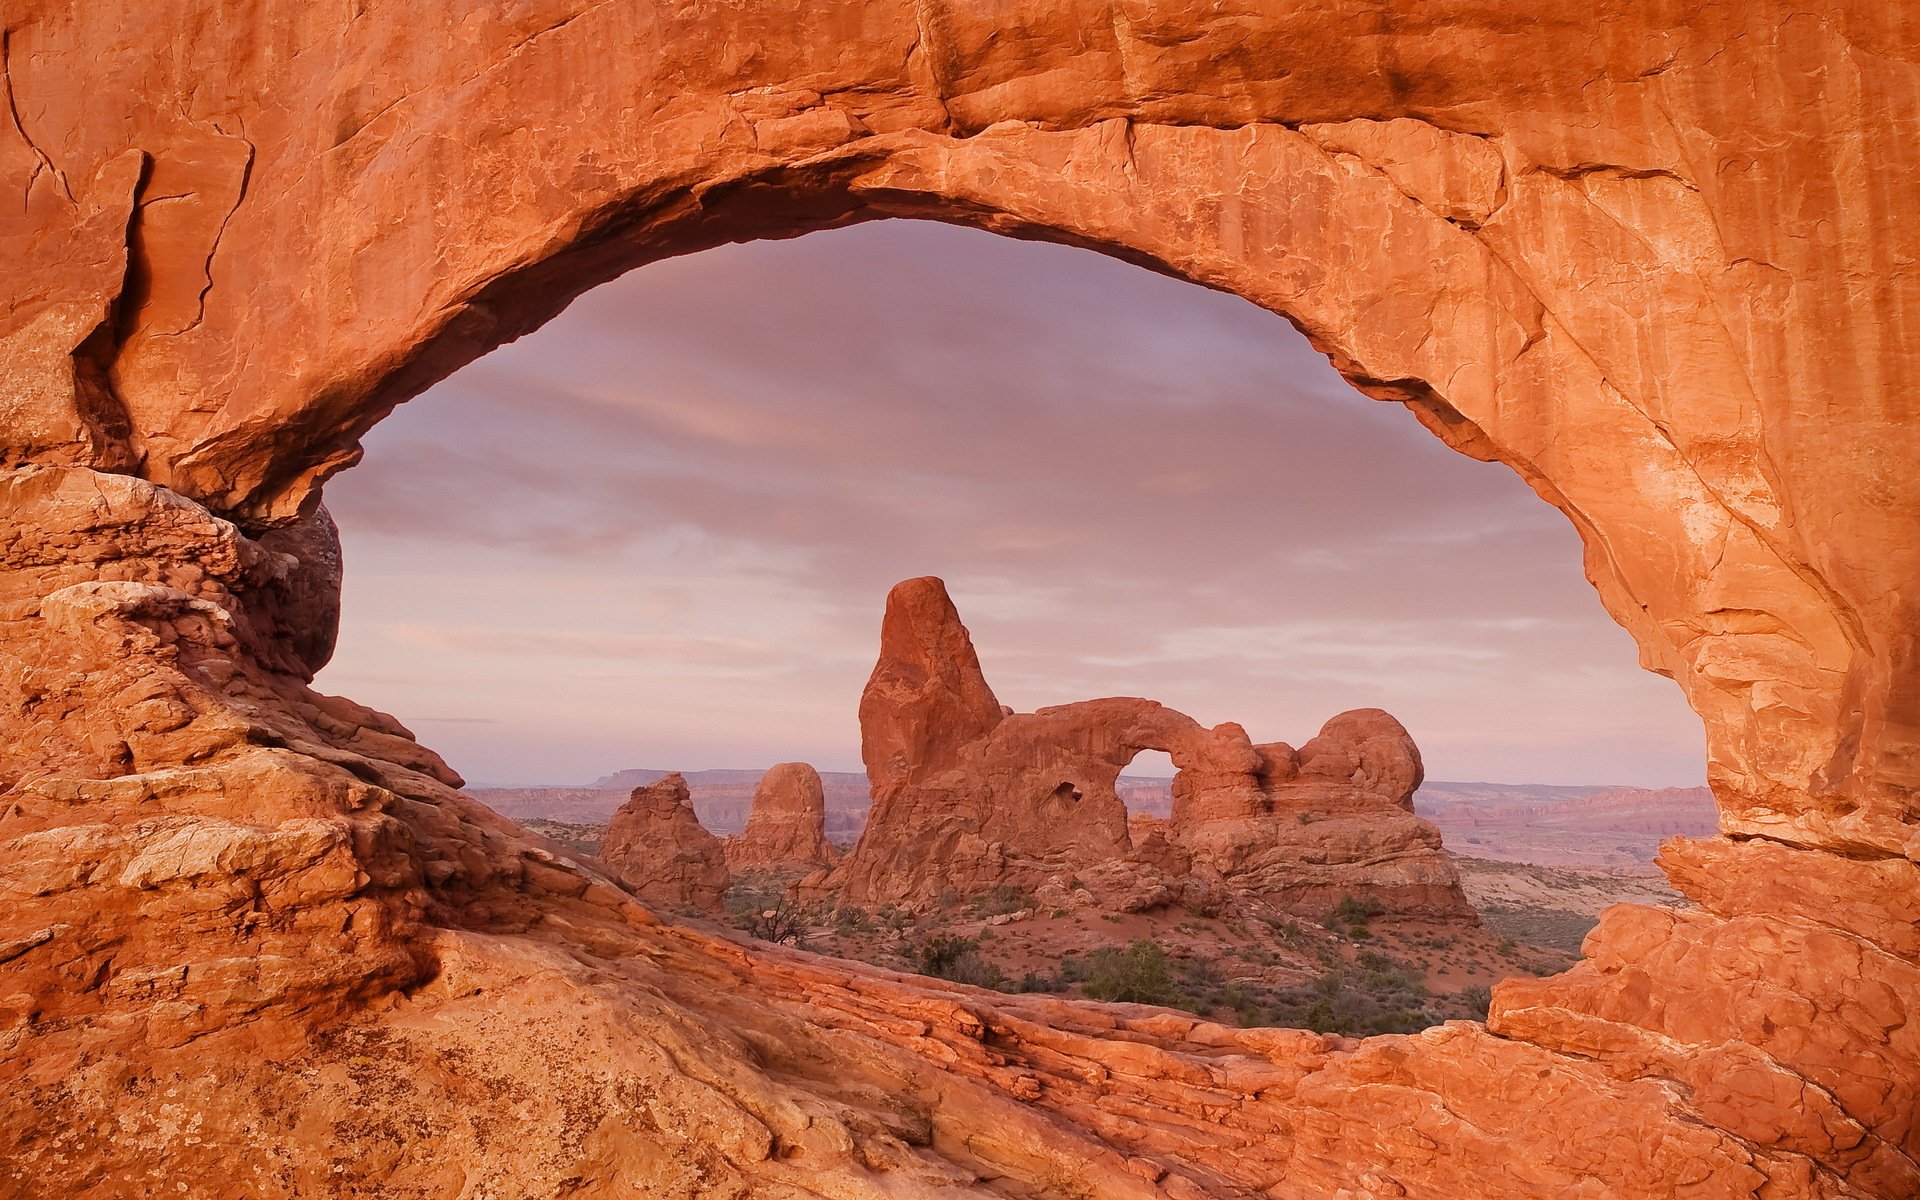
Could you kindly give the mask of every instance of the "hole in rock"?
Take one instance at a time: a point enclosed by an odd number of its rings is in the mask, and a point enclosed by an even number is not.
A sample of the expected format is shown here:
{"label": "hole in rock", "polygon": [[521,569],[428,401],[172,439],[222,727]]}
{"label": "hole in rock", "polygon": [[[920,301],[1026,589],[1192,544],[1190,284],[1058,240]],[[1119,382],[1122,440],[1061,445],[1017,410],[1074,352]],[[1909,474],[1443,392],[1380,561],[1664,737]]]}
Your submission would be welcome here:
{"label": "hole in rock", "polygon": [[1144,816],[1163,819],[1170,816],[1172,800],[1171,784],[1176,768],[1170,755],[1163,750],[1140,750],[1121,772],[1116,784],[1116,792],[1125,805],[1130,816]]}
{"label": "hole in rock", "polygon": [[[1089,252],[930,223],[890,221],[660,261],[593,290],[542,329],[485,357],[396,411],[366,437],[366,461],[327,485],[347,560],[341,645],[318,684],[396,714],[496,807],[590,851],[628,791],[682,771],[695,813],[717,835],[744,828],[762,772],[776,762],[818,768],[829,840],[846,847],[869,817],[857,712],[891,585],[924,574],[944,577],[998,700],[1020,712],[1112,695],[1151,697],[1209,727],[1237,721],[1252,742],[1303,746],[1337,712],[1385,708],[1412,733],[1431,780],[1578,787],[1694,785],[1704,774],[1699,726],[1670,683],[1647,674],[1583,577],[1573,528],[1506,469],[1455,455],[1399,407],[1361,397],[1284,321],[1245,302]],[[950,934],[997,945],[979,972],[1085,989],[1060,973],[1110,944],[1175,944],[1142,910],[1102,907],[1101,880],[1063,869],[1051,890],[1011,883],[995,898],[961,897]],[[1131,813],[1167,816],[1173,763],[1149,750],[1123,766],[1117,791]],[[1456,992],[1487,976],[1436,951],[1393,978]],[[1329,932],[1354,964],[1371,949],[1364,902],[1300,928]],[[1178,962],[1173,996],[1200,1005],[1228,1003],[1217,970]],[[1244,1017],[1302,1019],[1277,981]],[[1373,1030],[1386,1009],[1331,1006],[1330,1027]],[[1046,945],[1010,931],[1052,921],[1080,940]],[[1516,797],[1477,783],[1458,797],[1498,805]],[[1325,814],[1280,806],[1303,829],[1326,826]],[[1213,921],[1195,900],[1180,921]]]}

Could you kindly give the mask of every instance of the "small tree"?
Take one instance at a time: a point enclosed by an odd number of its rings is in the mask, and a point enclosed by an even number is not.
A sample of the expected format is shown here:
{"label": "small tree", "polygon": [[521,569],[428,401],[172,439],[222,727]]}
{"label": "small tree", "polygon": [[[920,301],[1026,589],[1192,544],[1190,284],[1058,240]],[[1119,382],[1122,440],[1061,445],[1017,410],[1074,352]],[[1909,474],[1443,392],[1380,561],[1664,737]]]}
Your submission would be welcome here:
{"label": "small tree", "polygon": [[748,912],[746,928],[750,934],[759,939],[782,944],[798,944],[804,929],[801,910],[783,895],[769,907]]}
{"label": "small tree", "polygon": [[914,957],[922,974],[970,985],[997,989],[1006,981],[1000,969],[981,955],[978,943],[971,939],[943,934],[931,938],[916,950]]}

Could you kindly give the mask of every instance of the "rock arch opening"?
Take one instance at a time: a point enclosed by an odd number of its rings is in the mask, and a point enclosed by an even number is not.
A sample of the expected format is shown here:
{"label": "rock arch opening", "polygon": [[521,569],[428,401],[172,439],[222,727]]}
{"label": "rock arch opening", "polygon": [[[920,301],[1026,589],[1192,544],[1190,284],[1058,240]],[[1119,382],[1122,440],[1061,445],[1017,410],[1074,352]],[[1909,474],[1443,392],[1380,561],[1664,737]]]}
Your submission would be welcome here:
{"label": "rock arch opening", "polygon": [[[10,1182],[82,1196],[165,1167],[199,1192],[298,1195],[340,1186],[436,1195],[476,1179],[515,1193],[616,1187],[638,1157],[650,1184],[881,1193],[889,1182],[1036,1191],[1066,1175],[1101,1195],[1321,1193],[1355,1184],[1418,1195],[1912,1194],[1920,1189],[1914,938],[1917,516],[1910,345],[1915,224],[1899,222],[1915,178],[1913,31],[1887,12],[1769,5],[1505,12],[1437,4],[1366,12],[870,3],[774,13],[764,4],[416,6],[227,23],[186,0],[152,14],[197,34],[191,61],[164,37],[129,38],[118,6],[28,6],[0,37],[10,122],[0,135],[4,246],[18,280],[2,317],[9,545],[0,682],[18,732],[0,752],[9,903],[2,914]],[[1103,250],[1238,294],[1294,320],[1364,392],[1402,401],[1455,449],[1507,464],[1580,529],[1588,574],[1651,668],[1675,676],[1705,723],[1723,836],[1671,844],[1664,862],[1701,910],[1611,912],[1570,974],[1498,989],[1488,1024],[1351,1044],[904,983],[670,928],[461,797],[436,757],[379,714],[306,688],[339,581],[307,502],[392,404],[544,319],[598,278],[735,237],[787,235],[881,215],[939,217]],[[121,1119],[149,1087],[197,1118],[194,1145]],[[501,1139],[475,1078],[518,1096],[515,1139]],[[559,997],[574,1017],[563,1038],[524,1014]]]}
{"label": "rock arch opening", "polygon": [[[1403,922],[1457,926],[1445,992],[1405,988],[1397,1025],[1363,1004],[1316,1016],[1330,1032],[1363,1033],[1485,1013],[1457,997],[1503,974],[1560,970],[1559,953],[1496,959],[1431,831],[1409,815],[1411,787],[1363,779],[1356,739],[1310,770],[1281,732],[1306,748],[1336,711],[1392,709],[1458,777],[1563,782],[1665,749],[1571,742],[1618,720],[1619,693],[1640,687],[1642,735],[1695,727],[1663,683],[1635,669],[1578,574],[1575,533],[1507,473],[1453,455],[1396,410],[1358,395],[1271,313],[1072,248],[1032,245],[941,224],[886,222],[659,263],[583,297],[575,311],[401,409],[369,441],[369,460],[328,485],[354,563],[363,526],[383,620],[366,621],[349,572],[347,638],[321,683],[366,697],[429,733],[483,799],[557,837],[592,838],[565,819],[597,804],[608,864],[647,901],[786,935],[796,921],[763,919],[810,872],[816,949],[865,944],[872,909],[916,909],[910,947],[987,918],[1061,914],[1065,923],[1121,917],[1135,940],[1168,939],[1180,921],[1225,919],[1255,931],[1180,960],[1204,979],[1239,952],[1267,955],[1267,972],[1240,980],[1233,1020],[1264,1025],[1302,1017],[1297,992],[1363,937],[1373,958],[1418,975],[1440,955]],[[873,664],[876,599],[893,579],[931,565],[985,602],[995,683],[1037,728],[994,749],[998,771],[888,807],[840,862],[741,852],[755,767],[791,758],[851,776],[861,737],[851,701]],[[1216,746],[1192,720],[1094,702],[1079,726],[1051,705],[1101,693],[1146,695],[1246,723]],[[1023,928],[960,966],[1078,992],[1036,970],[1089,933],[1009,954]],[[685,770],[680,804],[649,790],[583,784]],[[413,567],[446,562],[493,585],[466,590]],[[403,660],[440,694],[386,690]],[[1140,754],[1165,763],[1164,783],[1121,780]],[[1225,992],[1203,983],[1188,1002],[1221,1017]],[[1288,946],[1265,933],[1267,920],[1295,928]],[[869,959],[898,967],[898,947]]]}
{"label": "rock arch opening", "polygon": [[874,621],[887,586],[933,569],[959,589],[971,620],[991,633],[997,685],[1023,709],[1095,694],[1140,694],[1303,738],[1334,710],[1386,706],[1412,725],[1445,778],[1656,784],[1697,780],[1695,728],[1666,685],[1637,671],[1580,577],[1573,531],[1503,472],[1452,456],[1392,409],[1355,396],[1308,346],[1259,309],[1087,254],[919,222],[884,222],[792,241],[731,247],[653,266],[587,294],[563,320],[463,372],[395,414],[368,440],[368,460],[328,488],[348,545],[346,640],[321,680],[414,723],[476,785],[580,785],[621,770],[735,768],[801,757],[832,773],[859,770],[853,700],[872,662]]}

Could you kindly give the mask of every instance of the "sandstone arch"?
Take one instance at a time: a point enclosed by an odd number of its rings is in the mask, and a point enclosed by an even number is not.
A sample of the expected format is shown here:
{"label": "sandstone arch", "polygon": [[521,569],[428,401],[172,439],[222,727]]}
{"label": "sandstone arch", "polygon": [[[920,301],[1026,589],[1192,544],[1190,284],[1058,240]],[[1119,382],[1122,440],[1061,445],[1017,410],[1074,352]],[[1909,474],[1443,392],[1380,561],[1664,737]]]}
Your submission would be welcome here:
{"label": "sandstone arch", "polygon": [[[943,580],[922,576],[895,584],[886,598],[878,659],[859,703],[863,758],[873,803],[859,839],[842,860],[802,882],[803,893],[840,903],[933,908],[1005,888],[1033,893],[1042,909],[1085,903],[1121,913],[1176,907],[1249,921],[1287,914],[1324,918],[1350,895],[1367,895],[1395,916],[1471,922],[1476,918],[1436,829],[1413,815],[1412,797],[1424,775],[1419,751],[1400,722],[1380,709],[1353,710],[1332,717],[1298,750],[1283,742],[1255,743],[1236,722],[1210,728],[1154,700],[1111,696],[1016,712],[999,704]],[[1171,813],[1167,820],[1135,817],[1116,790],[1121,771],[1142,749],[1165,751],[1174,765]]]}
{"label": "sandstone arch", "polygon": [[[1914,319],[1916,28],[1896,5],[1625,6],[1552,0],[1520,20],[1472,3],[1304,6],[1273,2],[874,3],[681,5],[543,0],[510,7],[256,4],[243,15],[187,0],[130,8],[17,1],[0,14],[7,114],[0,131],[0,256],[10,267],[0,346],[7,513],[0,828],[10,905],[0,917],[11,1104],[85,1123],[110,1089],[172,1070],[231,1149],[233,1109],[182,1044],[272,1044],[311,1064],[345,1041],[415,1066],[408,1086],[430,1101],[458,1092],[431,1064],[458,1041],[422,1013],[464,1011],[499,1032],[510,1019],[461,987],[555,998],[658,1054],[637,1069],[661,1099],[622,1126],[660,1171],[788,1182],[878,1169],[1089,1183],[1106,1195],[1315,1188],[1540,1194],[1583,1172],[1624,1193],[1896,1194],[1916,1189],[1915,895],[1920,892],[1920,695]],[[889,214],[930,216],[1089,246],[1241,294],[1294,320],[1364,392],[1403,403],[1457,449],[1509,464],[1578,525],[1602,600],[1704,718],[1725,835],[1670,850],[1670,867],[1708,911],[1610,916],[1571,976],[1501,989],[1491,1028],[1348,1046],[1173,1027],[1079,1010],[847,978],[790,955],[745,955],[661,926],[451,792],[452,774],[387,719],[303,688],[319,648],[301,641],[335,590],[323,538],[281,534],[389,407],[622,269],[730,237],[775,236]],[[15,1109],[20,1165],[71,1194],[106,1194],[143,1143],[65,1142]],[[449,1133],[479,1172],[517,1183],[609,1177],[619,1152],[555,1133],[546,1152],[513,1164]],[[1171,1076],[1222,1106],[1208,1154],[1171,1151],[1146,1114]],[[577,956],[603,954],[646,976],[646,1002],[580,974]],[[703,1029],[691,1012],[769,1023],[805,1054]],[[228,1182],[220,1154],[172,1150],[183,1177]],[[813,997],[804,1010],[730,1003],[727,988]],[[1521,1114],[1488,1081],[1539,1078]],[[394,1177],[444,1183],[448,1166],[406,1161]],[[521,1062],[555,1113],[567,1084]],[[969,1138],[969,1115],[991,1114],[1006,1133]]]}

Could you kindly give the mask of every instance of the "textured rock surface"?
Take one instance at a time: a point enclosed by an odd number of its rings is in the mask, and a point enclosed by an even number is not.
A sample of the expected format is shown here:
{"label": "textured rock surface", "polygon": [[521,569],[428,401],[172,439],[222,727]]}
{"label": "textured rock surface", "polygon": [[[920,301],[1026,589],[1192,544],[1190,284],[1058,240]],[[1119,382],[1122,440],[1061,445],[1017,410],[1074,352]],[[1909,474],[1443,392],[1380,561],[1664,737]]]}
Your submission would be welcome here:
{"label": "textured rock surface", "polygon": [[614,813],[608,824],[600,856],[612,874],[648,903],[674,909],[719,912],[729,883],[728,866],[722,842],[702,827],[693,809],[684,777],[674,772],[659,781],[633,789],[629,801]]}
{"label": "textured rock surface", "polygon": [[836,851],[825,835],[826,803],[821,777],[810,764],[796,763],[777,764],[763,776],[756,788],[751,813],[743,833],[725,841],[726,862],[732,871],[802,871],[832,864]]}
{"label": "textured rock surface", "polygon": [[[1914,403],[1920,33],[1902,5],[1535,3],[954,3],[949,0],[697,5],[547,0],[504,6],[13,2],[0,17],[0,263],[0,567],[0,1190],[33,1197],[552,1194],[862,1195],[1903,1197],[1915,1194],[1913,861],[1920,858],[1920,415]],[[1367,394],[1400,403],[1457,449],[1510,466],[1578,527],[1601,600],[1705,720],[1723,837],[1680,847],[1669,863],[1700,911],[1610,913],[1572,977],[1500,988],[1491,1023],[1361,1041],[1206,1026],[1176,1015],[970,993],[661,926],[624,893],[461,797],[454,776],[392,720],[304,686],[323,646],[291,621],[327,608],[325,553],[273,544],[389,408],[623,269],[713,243],[892,215],[932,217],[1097,248],[1243,296],[1290,318]]]}
{"label": "textured rock surface", "polygon": [[[965,626],[939,578],[925,577],[897,584],[887,596],[879,657],[861,701],[862,749],[874,790],[872,814],[855,847],[832,873],[809,881],[809,890],[854,904],[923,903],[1008,887],[1036,893],[1047,907],[1065,904],[1082,888],[1103,909],[1128,911],[1180,904],[1213,912],[1247,902],[1320,917],[1347,896],[1376,899],[1392,914],[1469,919],[1473,915],[1435,829],[1411,814],[1411,797],[1423,777],[1418,751],[1397,720],[1377,709],[1334,716],[1298,753],[1284,743],[1254,744],[1238,724],[1208,728],[1149,699],[1105,698],[1015,714],[995,701]],[[1176,767],[1170,820],[1132,819],[1115,789],[1121,771],[1143,750],[1166,751]]]}

